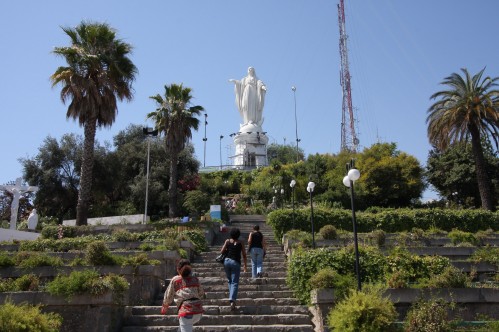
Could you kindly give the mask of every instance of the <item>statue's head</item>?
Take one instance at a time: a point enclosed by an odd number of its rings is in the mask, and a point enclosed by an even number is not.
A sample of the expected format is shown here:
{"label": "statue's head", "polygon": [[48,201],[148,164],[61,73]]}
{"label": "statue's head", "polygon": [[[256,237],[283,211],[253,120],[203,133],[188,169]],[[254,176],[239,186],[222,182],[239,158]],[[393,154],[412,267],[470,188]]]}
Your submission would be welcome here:
{"label": "statue's head", "polygon": [[248,73],[249,75],[254,76],[255,72],[254,68],[250,66],[248,69]]}

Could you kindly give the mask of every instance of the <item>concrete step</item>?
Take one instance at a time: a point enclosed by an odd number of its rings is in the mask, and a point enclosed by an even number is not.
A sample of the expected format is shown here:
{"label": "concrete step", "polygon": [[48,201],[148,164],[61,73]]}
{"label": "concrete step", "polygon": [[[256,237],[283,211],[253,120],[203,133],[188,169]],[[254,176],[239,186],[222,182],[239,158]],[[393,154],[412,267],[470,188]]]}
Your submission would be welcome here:
{"label": "concrete step", "polygon": [[[241,313],[240,309],[236,309],[236,311],[213,315],[204,314],[198,325],[220,325],[224,326],[233,325],[265,325],[270,326],[275,324],[286,325],[298,325],[310,324],[310,318],[308,314],[281,314],[259,315],[248,315]],[[135,315],[131,316],[126,319],[126,326],[178,326],[178,320],[176,312],[173,312],[173,309],[169,309],[172,314],[162,315],[158,314],[154,315]]]}
{"label": "concrete step", "polygon": [[[266,286],[262,286],[259,290],[250,289],[242,287],[239,287],[238,298],[249,298],[254,299],[272,297],[276,298],[281,297],[287,298],[294,296],[293,292],[286,287],[282,287],[274,285],[270,285]],[[206,289],[206,299],[228,299],[228,286],[220,286],[212,289]],[[157,299],[163,299],[163,294],[158,294]]]}
{"label": "concrete step", "polygon": [[[262,315],[285,314],[300,314],[307,315],[308,311],[307,307],[298,304],[294,305],[289,305],[285,303],[287,301],[280,301],[278,303],[274,300],[273,304],[268,304],[273,299],[268,299],[264,300],[260,299],[256,300],[252,299],[238,299],[237,303],[238,307],[237,313],[241,315]],[[212,304],[207,301],[204,302],[205,315],[229,315],[233,314],[228,301],[221,303],[221,301],[217,299],[218,304],[216,303]],[[160,312],[161,304],[156,306],[137,306],[132,308],[132,314],[140,316],[149,315],[156,315]],[[168,314],[176,314],[177,309],[173,306],[169,310]]]}
{"label": "concrete step", "polygon": [[[252,326],[244,325],[218,326],[202,325],[195,325],[193,331],[196,332],[270,332],[268,331],[277,332],[314,332],[312,325],[282,325],[274,324],[272,325],[250,325]],[[178,326],[147,326],[139,327],[134,326],[130,327],[125,327],[121,330],[124,332],[178,332]]]}
{"label": "concrete step", "polygon": [[[259,279],[251,279],[249,272],[245,272],[243,276],[240,277],[239,282],[239,290],[243,286],[249,286],[249,289],[255,289],[257,285],[270,285],[268,284],[277,285],[286,285],[286,277],[267,277]],[[201,280],[201,284],[205,287],[211,286],[226,285],[225,275],[222,277],[205,277]]]}
{"label": "concrete step", "polygon": [[[215,271],[196,272],[196,276],[200,277],[201,278],[210,278],[217,277],[225,279],[225,275],[226,276],[224,271],[217,271],[213,270]],[[280,272],[263,272],[264,276],[264,277],[285,278],[286,276],[286,272],[285,270],[281,270]],[[251,277],[251,273],[250,272],[246,272],[241,274],[242,277],[250,278]],[[250,268],[252,267],[248,266],[248,270],[252,269]],[[250,283],[254,283],[251,280]],[[265,265],[264,267],[264,271],[265,271]]]}
{"label": "concrete step", "polygon": [[[193,268],[195,273],[199,273],[203,271],[209,270],[216,271],[224,271],[223,264],[217,262],[214,260],[210,262],[198,262],[194,261],[192,262]],[[280,271],[286,270],[287,266],[286,262],[279,262],[277,261],[273,262],[269,262],[265,260],[263,262],[263,268],[269,271],[275,270]],[[251,265],[251,260],[249,257],[247,261],[248,269]],[[245,272],[240,271],[243,273]]]}

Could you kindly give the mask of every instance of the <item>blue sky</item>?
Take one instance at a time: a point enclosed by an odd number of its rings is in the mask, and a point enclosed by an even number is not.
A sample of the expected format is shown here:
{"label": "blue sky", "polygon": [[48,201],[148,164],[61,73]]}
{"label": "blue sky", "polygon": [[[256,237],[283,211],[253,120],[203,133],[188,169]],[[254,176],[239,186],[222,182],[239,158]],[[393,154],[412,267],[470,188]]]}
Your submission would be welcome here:
{"label": "blue sky", "polygon": [[[101,142],[107,141],[130,124],[153,125],[144,118],[156,106],[149,96],[164,92],[164,84],[181,83],[193,89],[194,103],[204,107],[208,113],[206,167],[220,164],[220,135],[224,136],[221,142],[223,163],[228,160],[231,142],[229,134],[238,131],[240,118],[234,103],[233,85],[227,79],[241,79],[251,65],[267,86],[263,128],[270,137],[270,142],[295,144],[294,101],[291,86],[296,86],[296,102],[300,143],[306,155],[318,153],[336,153],[340,150],[341,90],[339,82],[339,34],[337,14],[338,0],[259,0],[245,1],[223,0],[77,1],[62,0],[39,1],[16,0],[3,2],[0,17],[2,49],[0,53],[0,143],[1,148],[0,185],[23,175],[19,158],[33,157],[48,134],[58,139],[65,133],[83,134],[82,128],[65,117],[66,107],[59,99],[60,87],[52,88],[48,77],[65,62],[51,53],[54,47],[70,45],[60,26],[75,26],[83,20],[106,22],[117,30],[118,37],[135,46],[131,57],[139,71],[134,87],[135,95],[132,102],[120,104],[117,119],[111,128],[97,131],[97,139]],[[361,148],[380,142],[395,142],[400,150],[415,156],[424,166],[430,149],[426,133],[426,112],[431,102],[428,98],[442,87],[438,84],[447,76],[465,66],[474,74],[485,66],[487,75],[499,76],[499,47],[497,42],[499,2],[495,0],[345,0],[353,104],[355,109]],[[204,126],[192,138],[202,166]]]}

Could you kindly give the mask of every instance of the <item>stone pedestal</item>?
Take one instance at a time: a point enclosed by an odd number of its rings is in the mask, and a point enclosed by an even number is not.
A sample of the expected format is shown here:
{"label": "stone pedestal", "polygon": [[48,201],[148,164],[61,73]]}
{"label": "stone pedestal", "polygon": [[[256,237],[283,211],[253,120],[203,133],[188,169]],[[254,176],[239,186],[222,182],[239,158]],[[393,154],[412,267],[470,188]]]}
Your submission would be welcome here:
{"label": "stone pedestal", "polygon": [[236,168],[241,169],[268,166],[267,149],[268,138],[260,126],[249,124],[240,128],[240,131],[233,137],[235,146],[235,155],[231,157],[232,159],[232,165]]}

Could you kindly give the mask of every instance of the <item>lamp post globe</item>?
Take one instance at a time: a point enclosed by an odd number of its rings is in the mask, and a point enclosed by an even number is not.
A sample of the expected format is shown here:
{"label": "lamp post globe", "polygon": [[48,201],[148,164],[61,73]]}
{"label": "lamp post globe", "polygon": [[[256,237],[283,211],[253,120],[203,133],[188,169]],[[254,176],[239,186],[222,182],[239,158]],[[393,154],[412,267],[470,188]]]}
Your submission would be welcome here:
{"label": "lamp post globe", "polygon": [[350,180],[355,182],[356,181],[360,178],[360,173],[358,169],[353,168],[348,171],[348,175],[347,175]]}
{"label": "lamp post globe", "polygon": [[346,175],[343,179],[343,183],[346,187],[350,187],[350,181],[351,181],[349,177],[347,176]]}

